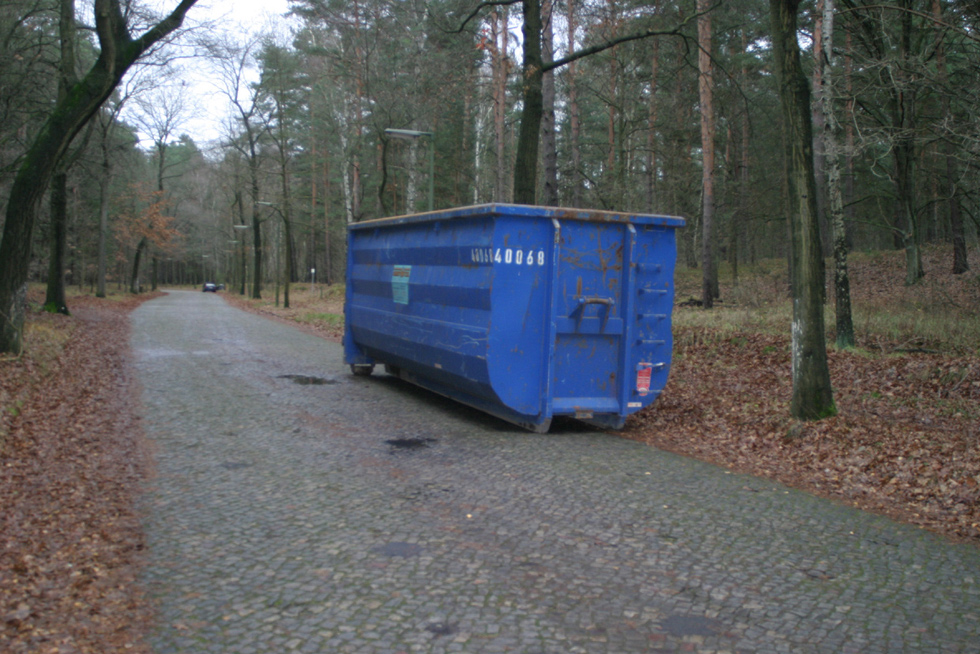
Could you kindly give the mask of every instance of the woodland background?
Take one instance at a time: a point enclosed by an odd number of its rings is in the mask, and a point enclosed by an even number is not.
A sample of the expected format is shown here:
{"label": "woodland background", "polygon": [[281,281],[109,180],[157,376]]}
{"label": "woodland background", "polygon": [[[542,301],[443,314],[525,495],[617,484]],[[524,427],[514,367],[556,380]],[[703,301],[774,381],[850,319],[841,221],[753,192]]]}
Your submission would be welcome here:
{"label": "woodland background", "polygon": [[[184,26],[169,44],[137,65],[69,152],[65,281],[104,293],[104,283],[140,290],[163,284],[216,281],[256,298],[277,283],[343,279],[346,223],[427,209],[428,157],[433,156],[434,208],[510,200],[521,99],[521,5],[449,0],[291,1],[292,21],[258,34],[226,31],[222,24]],[[768,2],[544,0],[543,60],[647,30],[670,34],[625,42],[546,73],[537,202],[544,204],[685,216],[689,226],[680,232],[680,262],[690,268],[725,260],[737,279],[739,265],[788,255],[787,205],[778,92],[772,66]],[[918,280],[919,245],[938,242],[954,250],[953,272],[964,273],[977,242],[980,133],[980,12],[974,4],[938,0],[836,1],[828,68],[815,65],[826,41],[822,1],[802,3],[799,40],[814,87],[814,145],[825,255],[832,249],[826,195],[823,94],[830,94],[848,245],[856,250],[906,249],[906,282]],[[0,204],[28,143],[57,94],[59,57],[58,8],[55,0],[6,0],[0,8]],[[197,143],[182,130],[196,113],[229,111],[222,134]],[[53,230],[43,219],[34,233],[32,280],[47,280]],[[205,68],[224,105],[203,107],[185,71]],[[84,71],[96,50],[80,3],[77,66]],[[712,229],[702,229],[704,160],[713,179]],[[152,23],[152,13],[130,4],[132,22]],[[393,138],[388,128],[430,133],[410,140]],[[710,106],[698,85],[708,74],[712,85]],[[698,10],[710,19],[709,32],[698,34]],[[707,142],[702,131],[705,111],[713,116]],[[832,87],[820,80],[832,71]]]}
{"label": "woodland background", "polygon": [[[980,142],[980,4],[938,0],[822,0],[802,2],[798,38],[813,91],[814,152],[823,255],[831,256],[830,161],[839,161],[845,243],[850,252],[856,348],[827,347],[838,414],[815,423],[790,417],[789,195],[767,0],[708,1],[543,0],[543,62],[643,32],[661,35],[624,42],[545,73],[537,203],[681,215],[689,221],[680,234],[672,377],[658,403],[631,418],[622,435],[809,490],[976,544],[980,539],[980,217],[978,213]],[[143,542],[137,497],[152,460],[142,441],[126,367],[127,314],[157,286],[224,282],[227,299],[337,339],[341,328],[346,224],[428,208],[428,162],[431,155],[434,208],[511,200],[523,99],[521,5],[463,0],[305,0],[292,2],[292,22],[255,34],[189,21],[133,69],[65,157],[64,231],[46,209],[33,229],[24,353],[0,356],[0,649],[12,651],[149,651],[139,637],[153,616],[137,580]],[[4,0],[0,5],[0,222],[27,147],[56,101],[63,70],[59,12],[70,0]],[[78,2],[75,66],[87,71],[97,53],[90,23],[92,2]],[[71,317],[43,312],[44,287],[63,268]],[[222,133],[198,142],[186,134],[191,118],[206,112],[227,115]],[[189,70],[206,70],[224,100],[205,108]],[[142,5],[120,2],[134,31],[160,20]],[[714,311],[700,309],[705,269],[716,274]],[[392,138],[389,128],[424,133],[408,140]],[[827,274],[828,301],[838,286]]]}

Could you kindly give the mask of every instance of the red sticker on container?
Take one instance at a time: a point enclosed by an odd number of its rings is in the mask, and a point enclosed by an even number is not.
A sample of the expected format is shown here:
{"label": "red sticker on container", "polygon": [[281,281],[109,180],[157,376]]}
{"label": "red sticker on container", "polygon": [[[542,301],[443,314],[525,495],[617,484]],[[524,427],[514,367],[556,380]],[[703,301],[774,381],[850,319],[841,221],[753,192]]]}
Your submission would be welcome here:
{"label": "red sticker on container", "polygon": [[652,371],[652,366],[648,364],[641,364],[637,372],[636,390],[641,396],[648,394],[650,390]]}

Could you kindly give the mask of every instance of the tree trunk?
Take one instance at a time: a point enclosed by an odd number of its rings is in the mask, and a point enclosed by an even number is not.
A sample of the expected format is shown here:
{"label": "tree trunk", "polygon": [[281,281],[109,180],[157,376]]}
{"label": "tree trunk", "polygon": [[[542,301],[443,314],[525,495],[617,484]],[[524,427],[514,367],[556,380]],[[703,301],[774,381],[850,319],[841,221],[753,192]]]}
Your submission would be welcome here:
{"label": "tree trunk", "polygon": [[948,191],[949,212],[954,259],[952,273],[956,275],[965,273],[969,271],[965,230],[959,201],[959,193],[957,181],[957,170],[956,159],[952,152],[952,144],[946,143],[946,180]]}
{"label": "tree trunk", "polygon": [[506,120],[508,64],[508,28],[509,8],[501,5],[494,14],[493,29],[494,29],[493,74],[492,88],[493,98],[494,143],[496,160],[493,197],[493,202],[505,202],[507,198],[506,131]]}
{"label": "tree trunk", "polygon": [[855,337],[852,316],[847,258],[848,252],[841,178],[841,160],[838,135],[839,125],[833,112],[833,24],[834,13],[833,0],[822,0],[824,34],[817,63],[823,70],[821,74],[820,112],[825,133],[822,140],[825,147],[830,213],[833,232],[833,252],[835,268],[834,280],[835,290],[836,345],[843,349],[854,347]]}
{"label": "tree trunk", "polygon": [[98,264],[96,297],[102,298],[106,297],[107,248],[109,201],[109,187],[111,170],[107,154],[103,145],[104,158],[101,177],[99,181],[99,222],[98,245]]}
{"label": "tree trunk", "polygon": [[894,136],[893,148],[896,168],[896,191],[902,241],[906,254],[906,285],[914,285],[925,275],[922,267],[916,208],[915,177],[914,113],[915,93],[910,80],[911,70],[910,61],[911,57],[912,17],[908,0],[901,0],[903,10],[900,15],[901,33],[899,41],[900,63],[893,72],[895,85],[892,89],[892,129]]}
{"label": "tree trunk", "polygon": [[[67,167],[62,165],[53,176],[49,201],[52,228],[51,243],[45,305],[47,311],[69,315],[66,299],[65,286],[65,256],[67,241]],[[59,33],[61,54],[59,65],[59,78],[58,99],[63,100],[67,95],[71,87],[77,80],[75,74],[75,7],[74,0],[60,0]]]}
{"label": "tree trunk", "polygon": [[853,80],[852,37],[851,32],[847,31],[845,39],[844,62],[845,90],[846,96],[844,119],[845,119],[844,138],[844,194],[846,241],[848,251],[853,250],[853,233],[852,226],[855,215],[854,199],[855,193],[854,153],[855,149],[855,131],[854,126],[855,98]]}
{"label": "tree trunk", "polygon": [[804,420],[816,420],[836,414],[827,361],[823,317],[823,278],[820,237],[816,211],[816,186],[813,168],[813,142],[808,82],[802,68],[797,37],[797,17],[800,0],[770,0],[770,14],[775,66],[781,103],[786,155],[793,257],[792,274],[793,308],[792,333],[792,370],[793,390],[791,409],[793,417]]}
{"label": "tree trunk", "polygon": [[135,253],[133,263],[130,280],[130,292],[134,294],[140,293],[141,289],[139,281],[139,272],[142,254],[147,247],[148,243],[147,238],[144,236],[139,242]]}
{"label": "tree trunk", "polygon": [[828,194],[826,172],[825,115],[823,109],[825,86],[823,79],[825,68],[821,62],[825,53],[824,39],[832,38],[825,23],[825,0],[817,0],[814,13],[813,51],[814,59],[812,90],[814,98],[812,109],[812,119],[814,139],[814,169],[817,191],[817,213],[824,253],[830,253],[827,202]]}
{"label": "tree trunk", "polygon": [[148,49],[180,26],[187,11],[195,4],[196,0],[183,0],[169,16],[134,41],[129,36],[119,0],[95,0],[96,31],[101,48],[98,58],[83,79],[76,83],[66,97],[56,103],[22,160],[9,192],[3,236],[0,246],[0,352],[19,353],[22,347],[22,335],[32,235],[43,195],[55,170],[73,139],[109,96],[131,65]]}
{"label": "tree trunk", "polygon": [[[750,133],[751,129],[748,106],[742,112],[740,124],[740,133],[739,162],[737,166],[737,206],[731,227],[732,236],[730,246],[729,260],[733,284],[737,285],[739,281],[738,271],[740,239],[743,231],[748,224],[748,200],[750,192]],[[749,41],[747,30],[741,29],[741,50],[743,55],[747,54]],[[746,86],[748,78],[748,69],[744,63],[740,70],[740,83]]]}
{"label": "tree trunk", "polygon": [[[576,62],[570,62],[567,69],[570,139],[570,143],[572,170],[571,177],[572,189],[570,206],[575,207],[582,207],[582,176],[580,138],[581,128],[580,114],[578,100],[576,72]],[[575,28],[574,0],[570,0],[567,4],[567,46],[569,55],[575,50]]]}
{"label": "tree trunk", "polygon": [[[542,79],[543,107],[542,131],[541,135],[543,152],[542,157],[544,178],[542,204],[556,207],[559,203],[557,171],[557,155],[555,131],[555,81],[553,72],[547,72]],[[553,0],[544,0],[542,9],[543,31],[543,58],[550,62],[553,58],[554,52],[552,15],[553,15]]]}
{"label": "tree trunk", "polygon": [[[948,140],[942,145],[946,168],[946,192],[954,257],[952,273],[956,275],[969,271],[965,233],[959,201],[959,194],[957,180],[957,168],[953,144]],[[936,43],[936,67],[941,87],[945,87],[948,77],[944,43],[945,30],[937,30]],[[951,118],[949,94],[941,94],[941,115],[947,120]],[[932,0],[933,17],[937,25],[943,21],[941,0]]]}
{"label": "tree trunk", "polygon": [[713,87],[711,55],[711,46],[712,34],[708,0],[697,0],[698,17],[697,22],[699,53],[698,57],[699,71],[699,91],[702,159],[702,306],[706,309],[712,308],[717,284],[714,257],[714,239],[713,230],[715,202],[714,197],[715,131],[713,107]]}
{"label": "tree trunk", "polygon": [[49,200],[52,231],[46,295],[44,307],[46,311],[70,315],[67,307],[65,287],[65,257],[67,242],[67,173],[62,171],[54,175],[50,188],[50,196]]}
{"label": "tree trunk", "polygon": [[538,0],[524,0],[522,4],[523,10],[523,48],[522,85],[523,106],[516,155],[514,175],[514,202],[520,204],[534,204],[536,199],[535,190],[540,127],[543,113],[542,69],[543,65],[541,50],[541,14]]}
{"label": "tree trunk", "polygon": [[262,222],[259,217],[259,207],[258,203],[260,190],[259,183],[259,163],[253,146],[253,156],[249,158],[251,214],[252,218],[253,253],[254,262],[251,299],[261,299],[263,261],[261,228]]}
{"label": "tree trunk", "polygon": [[659,52],[659,40],[654,40],[652,46],[650,95],[648,104],[647,161],[647,172],[646,207],[648,213],[654,213],[657,209],[658,202],[657,189],[657,169],[658,165],[657,150],[658,96],[658,84],[660,59]]}

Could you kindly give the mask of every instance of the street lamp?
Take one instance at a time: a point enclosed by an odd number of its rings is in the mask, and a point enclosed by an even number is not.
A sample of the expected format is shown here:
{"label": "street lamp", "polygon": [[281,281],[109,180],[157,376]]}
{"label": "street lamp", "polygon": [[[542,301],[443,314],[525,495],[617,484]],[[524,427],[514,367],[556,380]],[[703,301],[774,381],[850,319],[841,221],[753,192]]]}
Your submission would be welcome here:
{"label": "street lamp", "polygon": [[434,144],[433,133],[413,130],[403,129],[385,128],[384,133],[393,138],[408,140],[415,140],[424,137],[428,137],[430,141],[430,146],[428,151],[429,169],[428,192],[428,210],[432,211],[434,207],[433,199],[434,191]]}

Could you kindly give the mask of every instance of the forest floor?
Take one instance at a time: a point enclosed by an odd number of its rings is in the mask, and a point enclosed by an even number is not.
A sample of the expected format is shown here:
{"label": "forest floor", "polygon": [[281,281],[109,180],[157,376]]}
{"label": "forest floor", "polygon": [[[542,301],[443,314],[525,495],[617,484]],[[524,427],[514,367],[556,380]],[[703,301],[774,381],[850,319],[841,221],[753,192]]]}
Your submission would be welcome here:
{"label": "forest floor", "polygon": [[[807,424],[790,419],[789,306],[784,262],[766,262],[743,268],[738,285],[722,268],[722,302],[711,311],[681,305],[674,310],[674,353],[669,383],[658,401],[630,419],[620,435],[742,472],[768,478],[932,530],[952,540],[980,544],[980,271],[980,255],[972,252],[971,272],[953,278],[947,250],[929,249],[923,256],[927,276],[919,285],[905,287],[902,252],[855,254],[850,262],[858,348],[845,351],[830,348],[829,359],[838,416]],[[148,652],[139,635],[152,612],[136,581],[144,545],[138,505],[141,482],[152,473],[152,461],[135,412],[138,400],[127,370],[128,312],[151,295],[100,300],[85,295],[69,297],[70,318],[39,311],[44,292],[33,288],[23,356],[0,356],[0,543],[0,652]],[[259,302],[225,291],[224,297],[238,306],[290,322],[325,338],[339,341],[343,327],[342,287],[293,285],[290,310],[275,306],[273,289]],[[700,270],[680,270],[677,275],[677,304],[698,293]],[[833,301],[827,304],[829,341],[833,339]]]}

